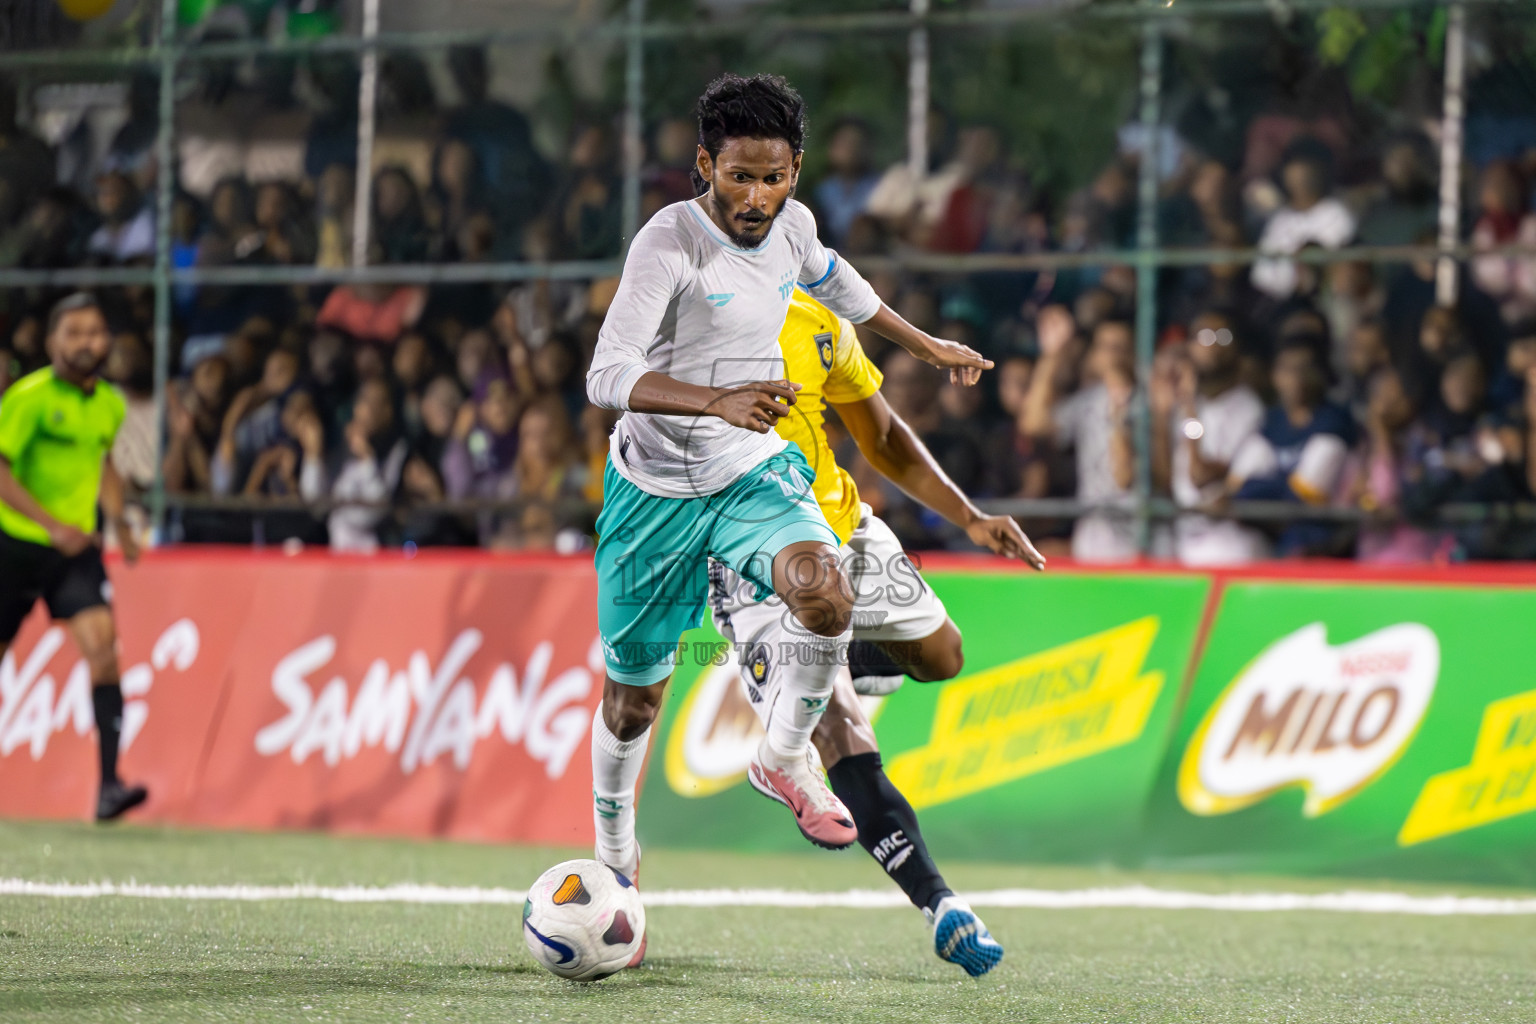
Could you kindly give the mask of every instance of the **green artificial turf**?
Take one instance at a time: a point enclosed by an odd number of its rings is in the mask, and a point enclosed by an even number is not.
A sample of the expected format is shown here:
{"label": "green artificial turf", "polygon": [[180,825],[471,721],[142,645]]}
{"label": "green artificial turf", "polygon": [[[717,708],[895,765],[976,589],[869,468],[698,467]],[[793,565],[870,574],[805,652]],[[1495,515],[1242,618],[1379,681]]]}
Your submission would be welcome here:
{"label": "green artificial turf", "polygon": [[[652,907],[648,965],[594,985],[566,984],[536,967],[523,947],[517,906],[373,904],[0,896],[0,1021],[521,1021],[836,1022],[895,1021],[1240,1021],[1269,1022],[1536,1021],[1536,918],[1137,910],[985,910],[984,918],[1008,951],[1000,968],[977,981],[933,957],[920,916],[913,910]],[[286,834],[254,835],[129,827],[0,823],[0,878],[58,881],[368,885],[408,882],[521,888],[552,862],[582,852]],[[889,884],[860,852],[766,857],[648,849],[644,877],[647,888],[772,887],[833,890]],[[1179,889],[1315,891],[1378,888],[1420,893],[1469,890],[1379,883],[1162,875],[1073,868],[964,864],[950,871],[950,883],[964,889],[1144,884]]]}

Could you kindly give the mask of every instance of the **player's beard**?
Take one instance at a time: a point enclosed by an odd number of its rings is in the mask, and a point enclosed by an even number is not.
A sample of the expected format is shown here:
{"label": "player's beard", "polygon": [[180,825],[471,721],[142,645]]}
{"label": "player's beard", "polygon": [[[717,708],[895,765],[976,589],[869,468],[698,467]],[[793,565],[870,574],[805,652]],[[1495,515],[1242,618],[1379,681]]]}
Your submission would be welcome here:
{"label": "player's beard", "polygon": [[[766,225],[761,233],[746,234],[733,230],[727,232],[732,242],[741,249],[755,249],[763,243],[769,235],[772,222],[782,210],[784,206],[794,194],[793,186],[772,214],[761,214],[760,219],[750,222],[756,225]],[[716,213],[718,222],[730,225],[741,224],[745,221],[736,214],[719,198],[719,193],[711,187],[709,196]]]}
{"label": "player's beard", "polygon": [[81,380],[88,380],[99,376],[101,371],[108,359],[108,355],[98,357],[88,350],[82,350],[75,353],[65,355],[63,361],[71,373]]}

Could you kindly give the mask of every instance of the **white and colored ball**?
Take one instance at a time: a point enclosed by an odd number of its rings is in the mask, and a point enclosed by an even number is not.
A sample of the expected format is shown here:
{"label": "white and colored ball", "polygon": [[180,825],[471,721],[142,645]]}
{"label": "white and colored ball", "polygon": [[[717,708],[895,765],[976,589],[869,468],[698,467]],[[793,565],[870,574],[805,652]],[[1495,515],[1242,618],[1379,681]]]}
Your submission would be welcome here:
{"label": "white and colored ball", "polygon": [[530,886],[523,910],[523,936],[535,960],[555,975],[573,981],[597,981],[624,968],[638,950],[645,934],[645,911],[635,886],[618,872],[594,860],[570,860],[549,868]]}

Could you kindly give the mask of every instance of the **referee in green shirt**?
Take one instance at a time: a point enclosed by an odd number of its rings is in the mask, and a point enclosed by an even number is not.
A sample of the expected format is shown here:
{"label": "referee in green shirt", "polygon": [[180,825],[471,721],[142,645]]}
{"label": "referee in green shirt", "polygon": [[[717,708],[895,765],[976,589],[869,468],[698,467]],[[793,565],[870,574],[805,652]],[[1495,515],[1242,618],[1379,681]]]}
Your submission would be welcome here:
{"label": "referee in green shirt", "polygon": [[116,774],[123,705],[109,583],[103,563],[98,525],[98,503],[116,525],[125,557],[131,564],[138,556],[137,542],[123,518],[124,488],[107,457],[127,410],[121,393],[98,377],[110,349],[109,329],[95,297],[78,292],[60,301],[49,314],[47,344],[51,365],[17,381],[0,396],[0,654],[2,658],[34,604],[41,597],[54,620],[63,620],[90,668],[99,741],[101,782],[96,813],[97,820],[113,819],[147,799],[145,787],[124,785]]}

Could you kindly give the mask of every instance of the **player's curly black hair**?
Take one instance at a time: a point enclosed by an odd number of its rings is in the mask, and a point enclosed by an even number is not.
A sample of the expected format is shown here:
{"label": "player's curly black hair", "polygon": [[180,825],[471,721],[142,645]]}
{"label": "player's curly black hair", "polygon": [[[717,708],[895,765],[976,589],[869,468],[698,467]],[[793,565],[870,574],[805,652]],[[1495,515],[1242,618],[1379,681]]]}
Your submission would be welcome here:
{"label": "player's curly black hair", "polygon": [[[714,160],[729,138],[785,139],[794,154],[803,153],[806,128],[805,104],[801,96],[781,75],[760,74],[746,78],[728,72],[712,81],[698,100],[696,107],[700,143]],[[701,194],[707,186],[694,171],[694,184]]]}

